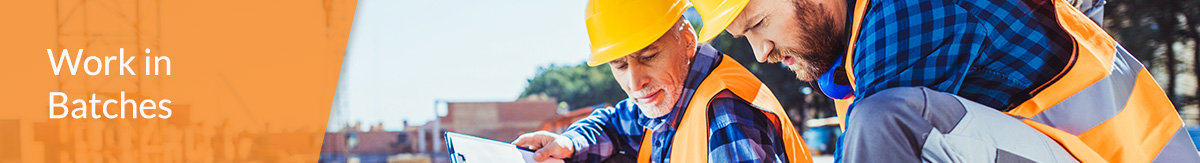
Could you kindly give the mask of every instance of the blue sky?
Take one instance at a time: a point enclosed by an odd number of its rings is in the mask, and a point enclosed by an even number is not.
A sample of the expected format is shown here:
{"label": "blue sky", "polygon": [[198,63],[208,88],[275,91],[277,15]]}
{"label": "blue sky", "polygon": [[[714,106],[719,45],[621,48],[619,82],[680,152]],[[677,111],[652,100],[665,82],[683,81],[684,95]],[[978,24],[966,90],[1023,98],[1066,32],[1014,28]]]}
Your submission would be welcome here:
{"label": "blue sky", "polygon": [[383,122],[389,130],[400,129],[403,119],[418,125],[434,118],[434,101],[514,101],[539,67],[551,64],[579,64],[585,60],[589,52],[584,16],[585,0],[474,0],[470,1],[380,0],[359,0],[337,93],[342,99],[334,104],[342,106],[341,120],[348,122],[362,121],[364,125]]}

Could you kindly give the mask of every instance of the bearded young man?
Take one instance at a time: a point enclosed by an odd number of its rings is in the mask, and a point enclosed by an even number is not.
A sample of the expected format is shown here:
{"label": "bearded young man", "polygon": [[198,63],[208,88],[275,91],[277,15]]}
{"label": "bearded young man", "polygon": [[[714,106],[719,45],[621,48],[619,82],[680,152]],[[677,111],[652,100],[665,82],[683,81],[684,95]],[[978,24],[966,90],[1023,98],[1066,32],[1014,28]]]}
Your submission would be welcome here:
{"label": "bearded young man", "polygon": [[846,162],[996,162],[1019,161],[1050,162],[1196,162],[1200,159],[1179,117],[1162,91],[1141,65],[1097,25],[1100,7],[1091,6],[1058,0],[695,0],[697,10],[704,19],[700,40],[708,40],[724,30],[736,37],[746,37],[760,62],[781,62],[797,73],[797,79],[817,82],[822,92],[850,106],[839,106],[839,115],[845,119],[840,158]]}

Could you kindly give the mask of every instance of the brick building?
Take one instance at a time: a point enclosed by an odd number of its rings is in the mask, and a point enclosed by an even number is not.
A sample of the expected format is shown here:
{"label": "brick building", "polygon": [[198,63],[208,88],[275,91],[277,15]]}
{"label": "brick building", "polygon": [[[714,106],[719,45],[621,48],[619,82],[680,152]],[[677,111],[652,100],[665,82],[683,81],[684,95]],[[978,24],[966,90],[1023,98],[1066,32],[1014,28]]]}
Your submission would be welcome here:
{"label": "brick building", "polygon": [[441,127],[445,131],[457,132],[502,141],[511,141],[521,134],[539,130],[543,122],[559,116],[558,111],[559,106],[554,98],[526,98],[511,102],[447,102],[447,115],[439,118]]}

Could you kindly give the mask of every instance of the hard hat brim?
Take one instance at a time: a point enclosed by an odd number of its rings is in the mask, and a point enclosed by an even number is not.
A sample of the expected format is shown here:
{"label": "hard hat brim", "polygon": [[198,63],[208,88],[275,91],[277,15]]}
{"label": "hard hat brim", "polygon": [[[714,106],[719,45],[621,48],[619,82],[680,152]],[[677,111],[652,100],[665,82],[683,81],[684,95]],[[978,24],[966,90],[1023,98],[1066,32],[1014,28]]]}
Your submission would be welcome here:
{"label": "hard hat brim", "polygon": [[[641,19],[648,15],[639,15],[639,13],[600,13],[603,12],[617,12],[613,11],[590,12],[587,19],[589,36],[592,44],[591,53],[587,61],[588,66],[597,66],[625,56],[638,51],[650,45],[664,35],[683,15],[687,8],[692,7],[691,3],[686,0],[680,0],[664,5],[669,8],[658,14],[651,15],[661,15],[657,18]],[[645,9],[655,7],[654,6],[620,6],[632,10]],[[613,22],[613,20],[633,19],[637,21],[636,17],[642,21],[628,22]]]}
{"label": "hard hat brim", "polygon": [[[701,42],[706,42],[711,40],[724,31],[727,26],[739,15],[747,4],[749,0],[743,0],[737,2],[721,4],[715,7],[715,11],[711,12],[700,12],[701,16],[705,18],[702,27],[698,33],[698,40]],[[732,6],[726,6],[728,5],[734,5]]]}

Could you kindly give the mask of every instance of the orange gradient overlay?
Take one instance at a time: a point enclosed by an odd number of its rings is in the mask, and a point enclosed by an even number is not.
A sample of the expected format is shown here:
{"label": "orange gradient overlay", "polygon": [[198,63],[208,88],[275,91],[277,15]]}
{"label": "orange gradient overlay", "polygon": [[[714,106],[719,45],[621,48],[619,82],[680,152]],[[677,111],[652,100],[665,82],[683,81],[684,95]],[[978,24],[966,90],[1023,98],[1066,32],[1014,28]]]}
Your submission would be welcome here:
{"label": "orange gradient overlay", "polygon": [[[0,108],[0,163],[20,162],[316,162],[347,43],[356,0],[202,0],[19,0],[0,2]],[[170,117],[145,118],[127,108],[124,118],[91,117],[90,106],[86,117],[74,117],[69,113],[64,117],[51,119],[55,114],[81,107],[70,100],[90,100],[94,95],[97,100],[132,100],[140,104],[145,100],[153,101],[161,109],[149,109],[145,113],[169,114],[162,107],[170,108]],[[93,70],[104,65],[96,62],[81,64],[74,76],[65,64],[56,76],[50,58],[57,62],[64,49],[73,61],[80,49],[84,49],[80,58],[118,56],[135,58],[123,76],[117,59],[108,64],[108,74],[87,75],[82,67],[89,64]],[[170,75],[165,74],[166,66],[159,67],[160,74],[154,75],[156,61],[145,62],[147,58],[169,57]],[[120,104],[109,104],[109,114],[118,113]],[[67,100],[64,108],[52,108],[58,100]]]}

